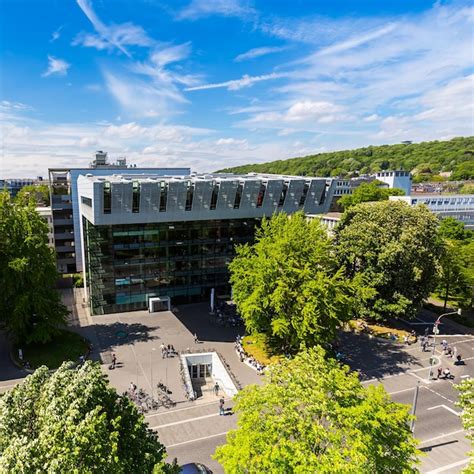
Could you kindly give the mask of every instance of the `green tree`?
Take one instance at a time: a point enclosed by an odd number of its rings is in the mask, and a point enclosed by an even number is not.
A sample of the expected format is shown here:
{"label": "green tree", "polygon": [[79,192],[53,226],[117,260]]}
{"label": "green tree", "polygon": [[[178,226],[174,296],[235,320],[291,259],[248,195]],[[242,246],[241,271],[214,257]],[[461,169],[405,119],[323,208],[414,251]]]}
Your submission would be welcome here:
{"label": "green tree", "polygon": [[392,201],[384,201],[373,203],[365,203],[349,208],[343,215],[339,224],[335,230],[336,254],[340,264],[344,267],[346,276],[352,278],[357,275],[361,275],[366,283],[374,290],[374,297],[361,301],[357,309],[361,317],[380,319],[391,317],[413,317],[423,300],[432,292],[436,283],[436,275],[437,263],[440,252],[440,244],[437,235],[438,220],[432,212],[424,206],[411,207],[404,202]]}
{"label": "green tree", "polygon": [[12,202],[7,192],[0,192],[0,317],[15,340],[22,342],[47,342],[59,326],[64,323],[67,315],[67,308],[61,303],[59,293],[52,287],[58,277],[53,250],[48,247],[48,225],[35,210],[35,205],[32,201],[26,206]]}
{"label": "green tree", "polygon": [[403,190],[398,188],[385,188],[379,187],[379,182],[375,181],[368,183],[364,183],[353,190],[352,194],[343,196],[337,201],[344,209],[348,209],[350,207],[363,202],[370,202],[388,200],[390,196],[399,196],[405,194]]}
{"label": "green tree", "polygon": [[[471,378],[464,380],[459,384],[455,386],[459,392],[459,402],[457,403],[462,409],[461,419],[465,430],[467,434],[467,438],[471,440],[471,446],[474,447],[474,379]],[[466,474],[474,472],[474,451],[470,451],[470,464],[463,470]]]}
{"label": "green tree", "polygon": [[0,398],[0,472],[32,472],[105,473],[151,473],[155,465],[162,461],[166,454],[164,446],[160,444],[155,433],[149,430],[144,420],[128,397],[118,395],[114,389],[110,388],[98,364],[88,361],[77,369],[70,363],[64,363],[55,373],[49,373],[47,367],[42,367]]}
{"label": "green tree", "polygon": [[49,187],[45,184],[43,185],[29,185],[25,186],[17,193],[16,198],[16,202],[22,205],[27,205],[31,201],[37,205],[49,206],[50,200]]}
{"label": "green tree", "polygon": [[236,256],[229,265],[234,299],[250,333],[259,332],[266,334],[274,345],[285,350],[296,350],[303,344],[309,346],[333,339],[342,322],[350,318],[353,297],[359,287],[356,283],[345,280],[341,272],[334,267],[330,252],[331,244],[326,231],[317,220],[308,221],[301,212],[291,216],[281,213],[274,216],[270,219],[263,219],[261,227],[256,231],[256,241],[254,245],[245,245],[236,247]]}
{"label": "green tree", "polygon": [[445,239],[443,245],[439,263],[439,275],[438,292],[443,297],[444,309],[446,309],[449,298],[452,297],[460,300],[461,306],[463,302],[468,301],[471,293],[469,281],[464,264],[464,255],[462,242]]}
{"label": "green tree", "polygon": [[472,238],[473,232],[465,229],[464,224],[452,217],[447,217],[440,220],[439,231],[439,236],[444,239],[463,241]]}
{"label": "green tree", "polygon": [[417,462],[416,442],[407,426],[410,419],[407,406],[392,402],[382,385],[363,388],[356,373],[350,373],[347,366],[342,366],[333,359],[325,359],[324,350],[319,347],[301,352],[292,360],[286,360],[270,367],[264,384],[248,386],[236,396],[235,410],[238,414],[237,429],[227,433],[227,444],[217,448],[215,457],[229,474],[240,473],[268,473],[305,474],[309,472],[326,473],[402,473],[417,472],[414,466]]}

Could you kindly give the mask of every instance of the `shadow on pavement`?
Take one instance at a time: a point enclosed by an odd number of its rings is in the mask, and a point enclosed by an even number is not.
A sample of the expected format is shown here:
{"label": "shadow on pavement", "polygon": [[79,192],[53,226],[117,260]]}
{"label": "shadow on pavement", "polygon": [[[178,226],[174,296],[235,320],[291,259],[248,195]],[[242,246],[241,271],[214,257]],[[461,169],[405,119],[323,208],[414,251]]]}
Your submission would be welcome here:
{"label": "shadow on pavement", "polygon": [[110,324],[96,324],[95,327],[96,334],[102,351],[108,351],[114,346],[119,346],[131,344],[138,342],[145,342],[160,339],[159,337],[151,334],[154,331],[160,328],[158,326],[152,327],[139,323],[128,323],[117,322]]}
{"label": "shadow on pavement", "polygon": [[357,370],[360,374],[362,380],[386,377],[384,376],[399,374],[415,368],[419,368],[423,366],[418,358],[405,351],[401,345],[392,341],[376,338],[371,338],[365,334],[342,333],[340,337],[340,350],[344,356],[344,360],[353,370]]}
{"label": "shadow on pavement", "polygon": [[199,341],[210,342],[234,342],[237,335],[245,333],[244,327],[229,327],[221,326],[212,321],[209,311],[209,307],[207,303],[199,303],[195,304],[183,305],[173,310],[173,313],[192,334],[197,334]]}

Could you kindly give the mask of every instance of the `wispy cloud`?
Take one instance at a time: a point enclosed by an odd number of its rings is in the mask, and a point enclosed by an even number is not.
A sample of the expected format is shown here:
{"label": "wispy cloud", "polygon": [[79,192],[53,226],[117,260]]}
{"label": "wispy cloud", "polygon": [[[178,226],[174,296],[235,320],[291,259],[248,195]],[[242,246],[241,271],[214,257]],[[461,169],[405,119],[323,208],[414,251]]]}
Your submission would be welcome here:
{"label": "wispy cloud", "polygon": [[47,77],[52,75],[65,76],[67,75],[67,72],[71,65],[64,60],[56,58],[48,55],[48,67],[46,71],[42,75],[42,77]]}
{"label": "wispy cloud", "polygon": [[326,55],[333,54],[353,49],[377,39],[395,30],[397,26],[397,23],[392,23],[381,28],[375,30],[360,34],[343,41],[324,48],[317,52],[318,55]]}
{"label": "wispy cloud", "polygon": [[240,62],[243,61],[257,58],[269,54],[281,52],[287,50],[288,48],[286,45],[281,47],[260,47],[251,49],[244,53],[238,55],[235,59],[236,62]]}
{"label": "wispy cloud", "polygon": [[72,44],[75,45],[82,45],[88,47],[93,47],[99,50],[110,49],[116,48],[125,55],[130,58],[132,57],[131,53],[127,50],[126,46],[151,46],[155,42],[150,38],[142,27],[129,22],[116,25],[106,25],[98,16],[94,10],[90,0],[76,0],[78,5],[89,20],[93,26],[97,34],[93,34],[82,32],[77,35]]}
{"label": "wispy cloud", "polygon": [[194,20],[214,15],[230,17],[241,17],[241,18],[254,16],[256,14],[256,10],[251,6],[250,2],[243,0],[192,0],[190,4],[180,11],[177,16],[177,19],[182,20]]}
{"label": "wispy cloud", "polygon": [[60,26],[59,28],[52,33],[51,37],[50,42],[53,42],[59,39],[61,34],[61,30],[63,29],[63,26]]}
{"label": "wispy cloud", "polygon": [[289,74],[285,73],[271,73],[266,75],[254,76],[244,75],[242,78],[218,83],[205,84],[186,88],[185,91],[192,91],[213,89],[220,88],[226,88],[229,90],[238,90],[243,88],[248,87],[258,82],[277,79],[285,77]]}

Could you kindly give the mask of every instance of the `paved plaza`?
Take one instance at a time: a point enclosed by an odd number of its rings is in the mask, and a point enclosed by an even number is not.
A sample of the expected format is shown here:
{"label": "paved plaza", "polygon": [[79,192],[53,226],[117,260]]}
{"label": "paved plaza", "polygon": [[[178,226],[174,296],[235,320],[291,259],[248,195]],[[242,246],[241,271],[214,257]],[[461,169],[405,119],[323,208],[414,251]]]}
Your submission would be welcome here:
{"label": "paved plaza", "polygon": [[[236,416],[232,412],[233,400],[225,399],[226,416],[219,416],[218,398],[212,392],[193,402],[186,400],[179,371],[179,357],[162,358],[160,346],[172,344],[177,351],[217,351],[228,365],[235,379],[243,386],[262,381],[255,371],[240,361],[234,349],[235,338],[243,329],[218,326],[210,318],[206,303],[173,308],[173,312],[150,313],[143,311],[97,316],[90,320],[83,315],[79,304],[75,309],[79,323],[72,328],[87,337],[94,343],[93,359],[99,360],[112,385],[121,393],[129,388],[131,381],[149,393],[157,393],[157,383],[162,382],[171,390],[170,397],[177,403],[173,409],[161,407],[155,412],[146,414],[146,420],[166,446],[170,461],[176,456],[179,463],[202,462],[216,473],[224,472],[218,463],[211,458],[217,446],[225,443],[225,434],[236,426]],[[458,473],[467,462],[467,456],[470,446],[464,435],[459,415],[460,409],[456,405],[457,393],[452,384],[474,375],[474,337],[470,335],[440,335],[437,339],[435,374],[438,366],[449,367],[455,380],[428,380],[431,352],[422,352],[420,344],[405,345],[361,334],[344,333],[341,338],[342,348],[346,363],[359,372],[363,384],[383,384],[395,401],[411,405],[418,384],[419,391],[416,415],[415,434],[425,455],[420,468],[423,473]],[[10,364],[6,344],[0,344],[0,392],[13,386],[26,374]],[[466,365],[454,366],[453,360],[442,353],[440,344],[443,338],[466,360]],[[109,370],[112,354],[116,355],[118,363],[114,370]],[[194,334],[198,335],[199,343],[195,343]]]}

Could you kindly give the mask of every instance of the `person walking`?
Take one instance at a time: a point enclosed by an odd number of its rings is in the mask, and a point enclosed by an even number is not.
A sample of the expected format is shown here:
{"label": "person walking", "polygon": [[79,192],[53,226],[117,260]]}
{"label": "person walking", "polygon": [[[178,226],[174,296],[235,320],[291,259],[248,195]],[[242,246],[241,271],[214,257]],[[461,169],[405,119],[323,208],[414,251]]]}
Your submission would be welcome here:
{"label": "person walking", "polygon": [[163,342],[160,347],[161,348],[162,356],[163,360],[166,356],[166,348]]}
{"label": "person walking", "polygon": [[116,365],[117,359],[115,354],[113,354],[112,357],[112,365],[111,363],[112,369],[114,369],[116,368]]}
{"label": "person walking", "polygon": [[224,416],[225,414],[224,406],[225,402],[223,397],[221,397],[219,401],[219,414],[220,416]]}
{"label": "person walking", "polygon": [[442,367],[438,367],[438,377],[436,378],[440,379],[442,374],[442,369],[443,371]]}
{"label": "person walking", "polygon": [[218,383],[216,382],[214,386],[214,392],[217,397],[219,394],[219,388],[220,388]]}
{"label": "person walking", "polygon": [[194,333],[194,341],[196,345],[199,341],[198,338],[198,337],[196,333]]}

